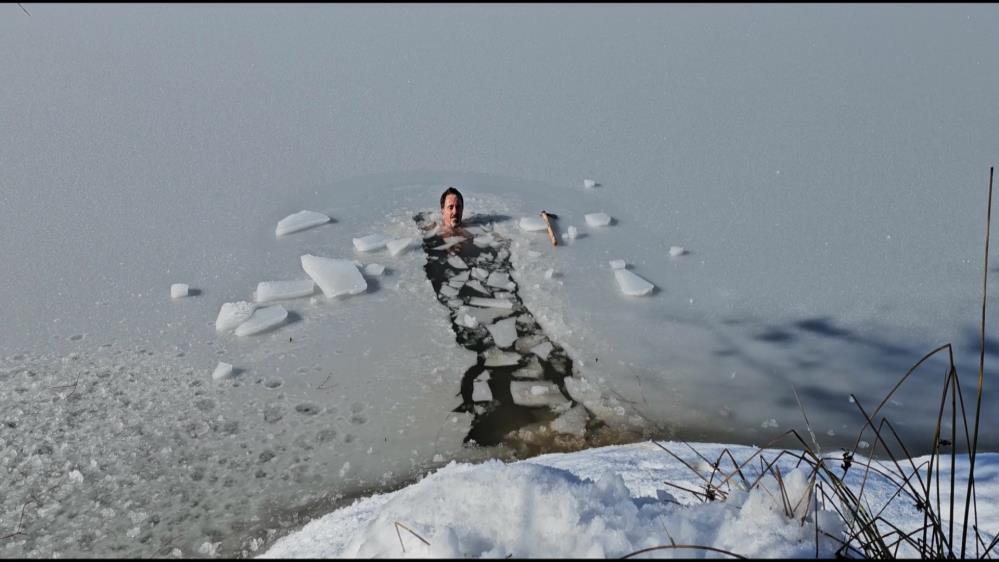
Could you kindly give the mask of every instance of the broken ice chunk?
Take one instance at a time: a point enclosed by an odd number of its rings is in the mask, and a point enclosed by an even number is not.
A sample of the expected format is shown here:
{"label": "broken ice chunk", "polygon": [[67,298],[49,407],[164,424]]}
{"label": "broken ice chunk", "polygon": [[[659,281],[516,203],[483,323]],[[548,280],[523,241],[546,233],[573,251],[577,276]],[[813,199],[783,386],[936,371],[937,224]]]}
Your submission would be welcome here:
{"label": "broken ice chunk", "polygon": [[541,256],[542,254],[541,252],[534,250],[529,250],[528,249],[527,254],[529,258],[537,258]]}
{"label": "broken ice chunk", "polygon": [[453,268],[458,269],[468,269],[468,265],[458,256],[449,256],[447,260],[448,264],[452,266]]}
{"label": "broken ice chunk", "polygon": [[626,262],[623,260],[610,260],[609,264],[612,270],[618,270],[626,268]]}
{"label": "broken ice chunk", "polygon": [[489,348],[484,354],[484,366],[489,367],[511,366],[516,365],[520,362],[521,355],[514,352],[501,351],[494,348]]}
{"label": "broken ice chunk", "polygon": [[468,282],[467,281],[467,286],[482,294],[487,295],[491,294],[488,289],[487,289],[477,280],[473,280]]}
{"label": "broken ice chunk", "polygon": [[458,296],[459,290],[449,285],[442,284],[440,288],[439,293],[447,298],[454,298]]}
{"label": "broken ice chunk", "polygon": [[547,360],[549,355],[554,348],[551,342],[546,341],[530,349],[530,352],[536,355],[542,359]]}
{"label": "broken ice chunk", "polygon": [[570,240],[575,240],[578,235],[578,229],[574,226],[568,226],[566,231],[563,235],[564,238]]}
{"label": "broken ice chunk", "polygon": [[228,363],[223,362],[219,362],[215,368],[212,374],[212,378],[215,380],[219,380],[227,377],[231,375],[233,371],[233,365]]}
{"label": "broken ice chunk", "polygon": [[551,428],[559,433],[574,435],[580,437],[584,437],[588,415],[582,406],[578,405],[572,407],[567,411],[551,422]]}
{"label": "broken ice chunk", "polygon": [[276,237],[307,229],[330,221],[330,217],[324,214],[312,211],[304,210],[288,216],[278,222],[275,231]]}
{"label": "broken ice chunk", "polygon": [[455,288],[456,289],[460,289],[465,285],[464,281],[457,279],[453,278],[448,281],[448,285]]}
{"label": "broken ice chunk", "polygon": [[471,271],[473,277],[480,280],[485,280],[488,276],[488,272],[484,269],[478,267],[474,267]]}
{"label": "broken ice chunk", "polygon": [[480,236],[476,236],[473,240],[473,244],[479,247],[484,247],[493,245],[496,241],[491,232]]}
{"label": "broken ice chunk", "polygon": [[686,250],[682,247],[678,246],[671,246],[669,251],[670,257],[675,257],[680,256],[686,254]]}
{"label": "broken ice chunk", "polygon": [[523,378],[538,379],[542,378],[544,371],[537,357],[531,357],[527,365],[519,369],[513,373],[514,376]]}
{"label": "broken ice chunk", "polygon": [[189,285],[185,284],[178,283],[171,285],[171,298],[175,299],[188,296],[189,292]]}
{"label": "broken ice chunk", "polygon": [[515,380],[510,382],[510,389],[513,401],[516,405],[531,407],[560,405],[568,402],[555,383],[536,381],[519,381]]}
{"label": "broken ice chunk", "polygon": [[471,329],[475,329],[478,325],[478,321],[475,316],[469,314],[465,311],[459,310],[457,316],[457,320],[458,324],[466,328]]}
{"label": "broken ice chunk", "polygon": [[372,263],[365,266],[365,273],[371,276],[381,276],[385,269],[383,265],[375,263]]}
{"label": "broken ice chunk", "polygon": [[603,212],[585,214],[584,218],[587,224],[591,227],[600,227],[609,225],[611,221],[611,217]]}
{"label": "broken ice chunk", "polygon": [[354,295],[362,293],[367,290],[367,283],[353,262],[349,260],[319,257],[309,254],[301,256],[301,263],[304,270],[319,286],[327,298],[332,298],[342,295]]}
{"label": "broken ice chunk", "polygon": [[555,270],[552,268],[550,268],[545,271],[544,275],[546,279],[551,279],[553,278],[555,274]]}
{"label": "broken ice chunk", "polygon": [[511,280],[507,272],[492,272],[486,281],[486,284],[492,287],[503,289],[510,289]]}
{"label": "broken ice chunk", "polygon": [[529,216],[527,217],[522,217],[519,222],[519,227],[523,230],[531,232],[536,231],[546,230],[547,227],[544,221],[541,217]]}
{"label": "broken ice chunk", "polygon": [[244,301],[229,303],[224,303],[221,308],[216,320],[216,329],[219,331],[227,331],[235,328],[250,318],[252,314],[257,307],[255,304]]}
{"label": "broken ice chunk", "polygon": [[626,269],[619,269],[614,270],[615,278],[623,294],[630,296],[641,296],[649,293],[653,290],[654,285],[636,274]]}
{"label": "broken ice chunk", "polygon": [[588,189],[592,189],[598,185],[599,185],[595,180],[589,179],[584,179],[583,182],[584,188]]}
{"label": "broken ice chunk", "polygon": [[491,335],[497,347],[502,348],[508,348],[513,344],[517,337],[516,324],[516,318],[511,317],[496,322],[488,326],[487,329]]}
{"label": "broken ice chunk", "polygon": [[380,233],[376,233],[358,238],[353,238],[353,245],[357,251],[364,252],[375,250],[385,246],[391,239],[385,235]]}
{"label": "broken ice chunk", "polygon": [[468,280],[470,276],[469,271],[466,270],[459,274],[455,275],[450,278],[450,281],[457,281],[464,282]]}
{"label": "broken ice chunk", "polygon": [[248,320],[239,325],[235,331],[235,335],[240,336],[254,335],[269,329],[283,322],[287,317],[287,311],[279,304],[274,306],[261,308],[256,310]]}
{"label": "broken ice chunk", "polygon": [[469,305],[490,308],[499,308],[512,309],[513,305],[511,301],[505,299],[474,297],[469,300]]}
{"label": "broken ice chunk", "polygon": [[255,295],[256,302],[261,303],[284,299],[291,299],[310,295],[314,292],[315,284],[311,279],[306,280],[263,282],[258,283]]}
{"label": "broken ice chunk", "polygon": [[487,378],[486,380],[475,380],[473,383],[472,402],[487,402],[493,399]]}
{"label": "broken ice chunk", "polygon": [[413,240],[412,238],[403,238],[392,240],[385,244],[389,252],[392,256],[396,256],[408,248],[412,244]]}
{"label": "broken ice chunk", "polygon": [[495,320],[511,315],[513,310],[497,308],[482,308],[471,306],[462,306],[459,312],[473,316],[477,323],[485,325],[492,324]]}

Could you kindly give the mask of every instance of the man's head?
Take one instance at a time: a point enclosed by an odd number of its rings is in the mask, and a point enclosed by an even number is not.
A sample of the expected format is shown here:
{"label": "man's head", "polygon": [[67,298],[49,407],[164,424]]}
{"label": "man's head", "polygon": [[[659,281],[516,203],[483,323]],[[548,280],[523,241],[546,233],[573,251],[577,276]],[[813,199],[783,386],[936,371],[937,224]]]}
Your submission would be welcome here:
{"label": "man's head", "polygon": [[460,192],[454,187],[448,187],[442,194],[440,200],[441,210],[443,225],[448,228],[454,228],[461,224],[463,209],[463,198]]}

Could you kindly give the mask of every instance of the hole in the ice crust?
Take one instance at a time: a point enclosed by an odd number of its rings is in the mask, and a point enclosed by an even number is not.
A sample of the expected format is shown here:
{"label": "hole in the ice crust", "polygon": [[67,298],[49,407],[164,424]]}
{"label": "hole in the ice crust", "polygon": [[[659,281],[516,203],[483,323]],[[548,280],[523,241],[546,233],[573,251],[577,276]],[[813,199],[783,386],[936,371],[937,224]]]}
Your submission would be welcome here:
{"label": "hole in the ice crust", "polygon": [[269,380],[263,384],[265,387],[270,389],[274,389],[278,388],[283,385],[283,381],[277,380]]}
{"label": "hole in the ice crust", "polygon": [[[477,362],[463,374],[460,391],[462,402],[454,411],[471,412],[473,419],[465,441],[488,446],[512,442],[518,430],[530,425],[550,422],[576,404],[565,390],[564,378],[572,376],[572,362],[562,347],[548,338],[520,298],[519,289],[511,274],[509,241],[492,231],[490,221],[509,217],[473,217],[465,223],[468,235],[461,241],[435,234],[423,239],[423,247],[428,257],[424,269],[440,303],[449,309],[452,326],[458,343],[477,354]],[[433,213],[420,213],[413,218],[422,227],[434,220]]]}
{"label": "hole in the ice crust", "polygon": [[319,407],[313,404],[304,403],[296,406],[295,409],[298,413],[311,416],[319,413]]}

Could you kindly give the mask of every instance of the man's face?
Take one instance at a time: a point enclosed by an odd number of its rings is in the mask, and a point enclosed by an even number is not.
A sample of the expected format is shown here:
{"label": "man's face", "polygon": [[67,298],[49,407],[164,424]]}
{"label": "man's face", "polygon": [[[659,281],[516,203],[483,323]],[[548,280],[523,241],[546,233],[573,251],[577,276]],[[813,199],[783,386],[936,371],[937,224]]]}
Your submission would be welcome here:
{"label": "man's face", "polygon": [[442,218],[444,225],[449,228],[453,228],[459,226],[461,222],[463,209],[461,202],[455,194],[450,194],[446,196],[442,210]]}

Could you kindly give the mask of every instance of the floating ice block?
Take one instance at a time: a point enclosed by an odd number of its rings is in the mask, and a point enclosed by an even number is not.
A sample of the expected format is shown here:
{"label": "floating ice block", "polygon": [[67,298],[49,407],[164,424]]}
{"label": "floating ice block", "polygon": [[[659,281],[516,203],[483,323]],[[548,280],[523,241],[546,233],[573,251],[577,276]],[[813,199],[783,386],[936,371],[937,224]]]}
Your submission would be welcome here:
{"label": "floating ice block", "polygon": [[216,329],[219,331],[227,331],[235,328],[250,318],[252,314],[257,307],[255,304],[244,301],[229,303],[224,303],[221,308],[216,320]]}
{"label": "floating ice block", "polygon": [[244,336],[253,335],[262,332],[280,324],[286,319],[288,314],[286,309],[279,305],[257,309],[249,319],[238,326],[235,331],[235,335],[240,336]]}
{"label": "floating ice block", "polygon": [[392,240],[385,244],[389,252],[392,256],[397,256],[405,250],[412,244],[413,240],[412,238],[403,238]]}
{"label": "floating ice block", "polygon": [[513,305],[512,301],[504,299],[473,297],[469,300],[469,305],[488,308],[499,308],[512,309]]}
{"label": "floating ice block", "polygon": [[487,329],[492,336],[497,347],[502,348],[508,348],[513,344],[517,337],[516,324],[516,318],[511,317],[496,322],[488,326]]}
{"label": "floating ice block", "polygon": [[367,289],[367,283],[353,262],[349,260],[320,257],[307,254],[301,257],[302,267],[321,289],[327,298],[332,298],[342,295],[354,295],[362,293]]}
{"label": "floating ice block", "polygon": [[630,296],[643,296],[653,291],[654,285],[636,274],[626,269],[618,269],[614,271],[615,278],[623,294]]}
{"label": "floating ice block", "polygon": [[587,224],[591,227],[600,227],[609,225],[611,221],[611,217],[603,212],[585,214],[584,218]]}
{"label": "floating ice block", "polygon": [[189,285],[177,283],[171,285],[171,298],[175,299],[184,297],[188,296],[189,292]]}
{"label": "floating ice block", "polygon": [[372,251],[378,249],[387,245],[392,239],[385,235],[380,233],[376,233],[358,238],[353,238],[353,244],[356,250],[362,252]]}

